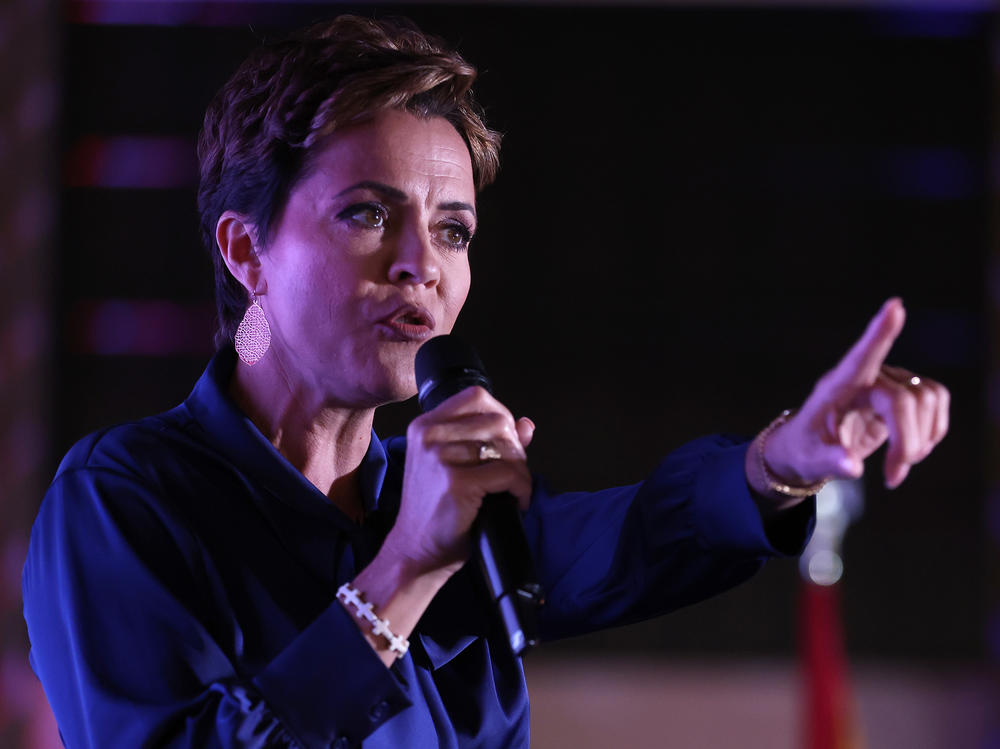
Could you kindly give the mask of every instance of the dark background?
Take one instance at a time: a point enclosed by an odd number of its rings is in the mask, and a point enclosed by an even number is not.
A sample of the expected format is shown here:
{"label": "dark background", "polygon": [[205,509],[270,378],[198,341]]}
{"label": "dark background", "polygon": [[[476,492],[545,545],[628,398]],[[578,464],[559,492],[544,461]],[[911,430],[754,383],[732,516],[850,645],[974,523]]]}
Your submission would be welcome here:
{"label": "dark background", "polygon": [[[990,41],[995,15],[981,11],[657,9],[385,6],[380,13],[402,12],[453,43],[482,71],[477,91],[493,125],[505,133],[500,179],[480,197],[480,232],[472,247],[473,292],[457,331],[476,343],[504,402],[539,425],[530,463],[558,488],[593,488],[639,480],[670,448],[712,430],[755,434],[782,409],[800,403],[816,378],[835,363],[887,296],[903,296],[910,320],[889,361],[947,383],[953,394],[952,432],[936,453],[896,492],[883,489],[878,456],[868,463],[866,516],[847,538],[843,587],[848,645],[858,655],[927,660],[979,660],[986,652],[988,538],[984,529],[989,219]],[[341,6],[253,4],[216,9],[201,3],[167,25],[71,23],[64,28],[62,140],[65,167],[57,261],[58,335],[55,462],[73,441],[94,428],[169,408],[186,395],[211,352],[211,265],[196,236],[194,141],[207,100],[255,45],[285,29],[334,15]],[[713,601],[652,622],[549,647],[784,655],[793,648],[797,568],[792,561],[772,564],[752,582]],[[100,187],[86,165],[96,139],[125,135],[173,136],[190,145],[173,164],[148,166],[182,175],[165,188]],[[93,345],[109,300],[166,300],[169,325],[184,327],[183,344],[161,352]],[[379,414],[380,433],[401,429],[416,410],[407,403]]]}

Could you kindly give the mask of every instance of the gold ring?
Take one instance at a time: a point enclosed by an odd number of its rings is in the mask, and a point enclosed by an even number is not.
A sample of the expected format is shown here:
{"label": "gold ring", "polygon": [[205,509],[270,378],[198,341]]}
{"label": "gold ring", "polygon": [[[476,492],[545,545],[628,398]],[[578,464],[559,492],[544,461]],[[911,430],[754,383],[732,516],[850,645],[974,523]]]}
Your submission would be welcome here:
{"label": "gold ring", "polygon": [[501,452],[492,444],[487,442],[484,442],[479,445],[478,452],[478,458],[480,462],[483,462],[500,459],[502,456]]}
{"label": "gold ring", "polygon": [[915,387],[920,385],[922,381],[919,376],[914,375],[909,379],[908,384]]}

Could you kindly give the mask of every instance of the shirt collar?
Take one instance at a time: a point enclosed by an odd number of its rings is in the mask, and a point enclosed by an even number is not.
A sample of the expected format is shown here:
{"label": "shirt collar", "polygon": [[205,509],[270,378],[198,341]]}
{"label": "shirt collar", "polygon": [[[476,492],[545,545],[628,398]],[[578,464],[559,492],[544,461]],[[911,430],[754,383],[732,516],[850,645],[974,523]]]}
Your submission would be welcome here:
{"label": "shirt collar", "polygon": [[[331,517],[340,524],[355,525],[344,514],[277,450],[229,395],[229,386],[236,363],[235,349],[228,345],[215,354],[185,402],[185,406],[207,435],[211,444],[245,474],[261,482],[281,501],[309,514]],[[372,430],[369,446],[360,466],[359,480],[365,509],[369,512],[378,508],[388,462],[384,445]]]}

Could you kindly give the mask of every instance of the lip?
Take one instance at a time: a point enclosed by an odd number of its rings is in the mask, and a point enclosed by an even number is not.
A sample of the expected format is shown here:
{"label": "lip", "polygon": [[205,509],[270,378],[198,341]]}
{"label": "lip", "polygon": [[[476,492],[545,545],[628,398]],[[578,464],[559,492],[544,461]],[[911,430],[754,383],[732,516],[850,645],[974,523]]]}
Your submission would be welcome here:
{"label": "lip", "polygon": [[388,314],[376,321],[376,326],[385,339],[399,341],[423,341],[433,336],[435,325],[434,317],[424,308],[418,305],[406,304],[395,308]]}

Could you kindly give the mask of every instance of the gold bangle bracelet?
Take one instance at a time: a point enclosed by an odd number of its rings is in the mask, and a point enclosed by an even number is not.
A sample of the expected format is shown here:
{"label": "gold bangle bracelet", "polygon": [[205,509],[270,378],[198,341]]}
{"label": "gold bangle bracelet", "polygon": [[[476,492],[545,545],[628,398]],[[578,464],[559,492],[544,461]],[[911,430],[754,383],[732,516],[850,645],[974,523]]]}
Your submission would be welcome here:
{"label": "gold bangle bracelet", "polygon": [[829,479],[824,479],[806,486],[793,486],[786,483],[776,476],[768,467],[764,457],[764,453],[767,441],[771,434],[778,428],[787,422],[793,415],[793,410],[785,410],[760,433],[757,439],[757,455],[759,467],[762,475],[767,483],[768,490],[787,496],[797,498],[809,497],[816,494],[828,483]]}

